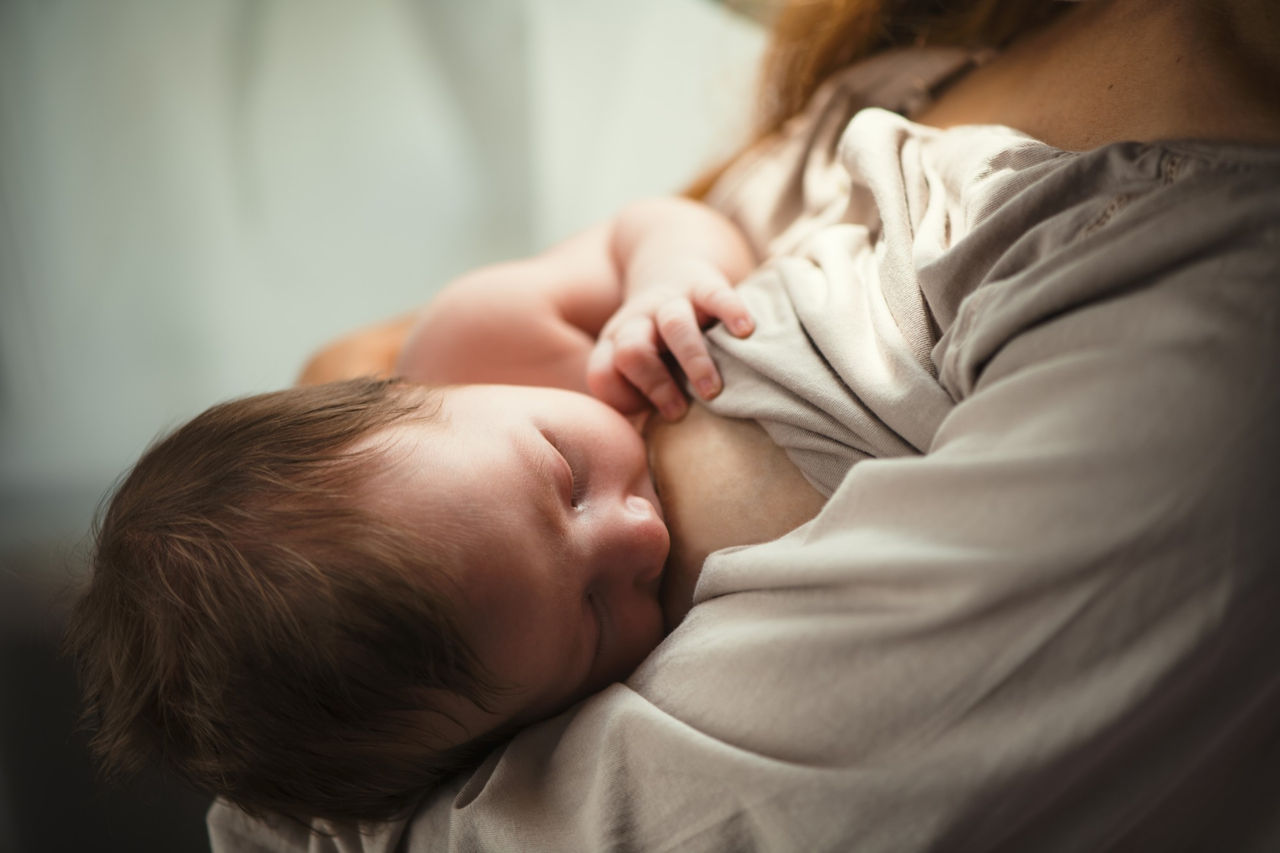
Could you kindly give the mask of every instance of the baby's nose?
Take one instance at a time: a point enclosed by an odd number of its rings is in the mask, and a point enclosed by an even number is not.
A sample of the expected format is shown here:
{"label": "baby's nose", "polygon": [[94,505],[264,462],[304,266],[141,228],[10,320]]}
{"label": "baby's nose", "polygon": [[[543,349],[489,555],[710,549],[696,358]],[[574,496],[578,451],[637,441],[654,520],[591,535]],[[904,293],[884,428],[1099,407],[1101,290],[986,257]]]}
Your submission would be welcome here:
{"label": "baby's nose", "polygon": [[651,502],[644,498],[638,495],[631,495],[626,500],[627,509],[634,515],[643,518],[650,516],[656,517],[657,513]]}

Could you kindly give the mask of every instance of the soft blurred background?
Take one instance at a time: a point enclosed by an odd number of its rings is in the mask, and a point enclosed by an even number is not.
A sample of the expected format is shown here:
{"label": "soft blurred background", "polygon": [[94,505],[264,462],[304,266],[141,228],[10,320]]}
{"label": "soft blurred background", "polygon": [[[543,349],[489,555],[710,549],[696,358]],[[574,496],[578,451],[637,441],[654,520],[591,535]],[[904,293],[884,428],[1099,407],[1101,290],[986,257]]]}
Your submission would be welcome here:
{"label": "soft blurred background", "polygon": [[205,799],[159,776],[144,776],[121,790],[95,782],[75,721],[73,677],[56,652],[69,587],[82,575],[91,517],[103,494],[154,437],[220,399],[288,385],[311,350],[335,335],[419,305],[452,276],[477,265],[528,253],[605,216],[633,197],[672,192],[732,149],[745,133],[763,33],[757,23],[707,0],[0,0],[0,629],[0,851],[203,849]]}

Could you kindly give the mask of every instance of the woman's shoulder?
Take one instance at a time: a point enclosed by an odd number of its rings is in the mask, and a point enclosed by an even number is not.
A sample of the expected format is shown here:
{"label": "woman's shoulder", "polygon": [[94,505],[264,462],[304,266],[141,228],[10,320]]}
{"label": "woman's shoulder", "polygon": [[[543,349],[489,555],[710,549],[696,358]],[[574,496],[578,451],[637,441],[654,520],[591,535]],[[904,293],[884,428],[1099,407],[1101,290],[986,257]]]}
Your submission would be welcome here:
{"label": "woman's shoulder", "polygon": [[1174,354],[1172,363],[1211,351],[1237,353],[1213,382],[1223,388],[1255,381],[1237,367],[1252,360],[1274,359],[1274,317],[1280,309],[1280,291],[1274,286],[1280,267],[1280,147],[1190,140],[1146,143],[1123,142],[1060,158],[1041,174],[1008,192],[945,258],[921,273],[922,287],[960,287],[953,300],[954,316],[934,351],[941,381],[956,400],[1018,365],[1029,366],[1049,351],[1091,353],[1119,345],[1138,353]]}

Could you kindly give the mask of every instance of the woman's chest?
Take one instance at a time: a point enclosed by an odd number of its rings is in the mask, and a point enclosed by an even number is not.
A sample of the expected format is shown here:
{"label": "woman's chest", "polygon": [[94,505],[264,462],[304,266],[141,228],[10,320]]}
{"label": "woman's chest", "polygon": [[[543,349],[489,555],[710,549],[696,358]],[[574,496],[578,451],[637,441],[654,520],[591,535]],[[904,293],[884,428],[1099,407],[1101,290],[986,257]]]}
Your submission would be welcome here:
{"label": "woman's chest", "polygon": [[664,606],[673,626],[687,611],[702,563],[710,553],[725,547],[756,544],[778,538],[816,516],[826,499],[809,484],[786,455],[755,422],[721,418],[695,403],[681,421],[674,423],[652,421],[645,432],[655,481],[672,540],[664,585]]}

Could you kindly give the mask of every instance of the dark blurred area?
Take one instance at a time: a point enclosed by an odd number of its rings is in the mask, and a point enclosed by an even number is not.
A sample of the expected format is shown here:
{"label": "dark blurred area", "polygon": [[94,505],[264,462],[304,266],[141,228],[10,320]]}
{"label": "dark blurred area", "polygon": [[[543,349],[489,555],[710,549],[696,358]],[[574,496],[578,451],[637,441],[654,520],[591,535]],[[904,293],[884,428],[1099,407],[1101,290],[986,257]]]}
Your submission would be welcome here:
{"label": "dark blurred area", "polygon": [[0,724],[0,851],[7,853],[58,853],[76,851],[147,853],[151,851],[197,851],[209,849],[203,819],[210,800],[157,770],[150,770],[125,783],[109,785],[99,779],[87,750],[88,734],[78,729],[78,699],[73,666],[59,651],[79,555],[71,549],[0,551]]}

